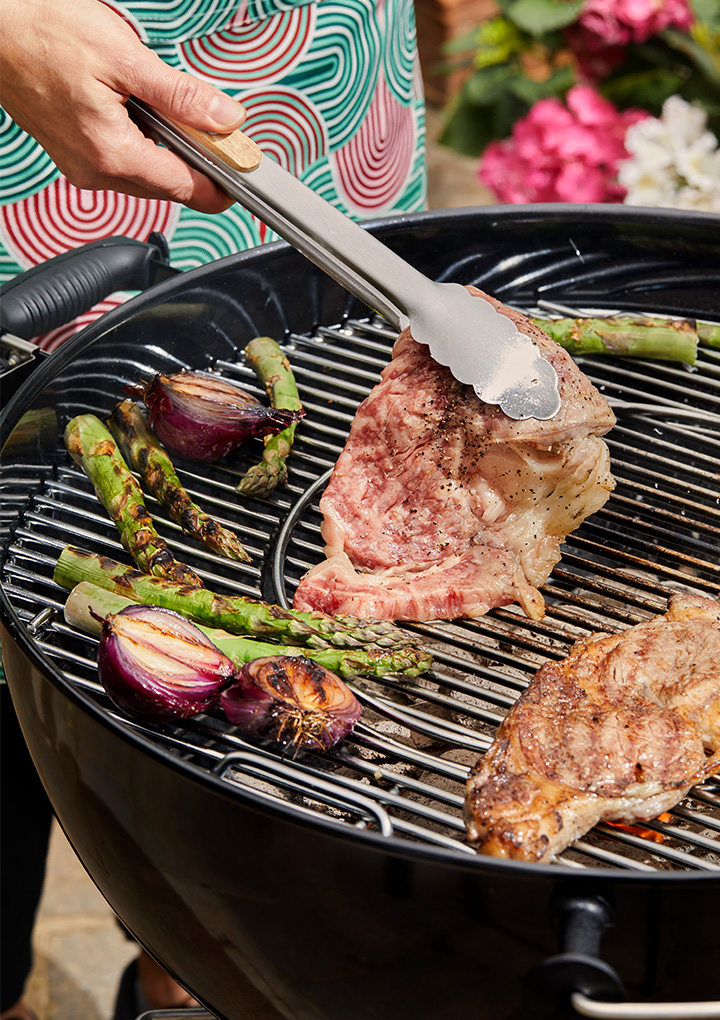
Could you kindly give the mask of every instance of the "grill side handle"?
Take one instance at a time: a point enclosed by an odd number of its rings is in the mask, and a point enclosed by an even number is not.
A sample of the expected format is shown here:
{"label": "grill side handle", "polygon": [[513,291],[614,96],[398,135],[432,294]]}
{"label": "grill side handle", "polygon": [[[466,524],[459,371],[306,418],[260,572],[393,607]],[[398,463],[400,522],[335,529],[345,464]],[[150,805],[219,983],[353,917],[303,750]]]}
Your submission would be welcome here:
{"label": "grill side handle", "polygon": [[7,333],[28,340],[66,324],[112,293],[125,290],[143,290],[179,272],[169,266],[167,242],[162,234],[152,233],[147,243],[123,236],[115,236],[88,243],[54,257],[21,274],[0,287],[0,333]]}
{"label": "grill side handle", "polygon": [[530,972],[524,988],[524,1020],[579,1020],[584,1017],[594,1020],[720,1020],[720,1001],[652,1002],[626,1002],[622,983],[616,971],[598,957],[603,932],[614,923],[614,912],[609,902],[601,895],[582,894],[558,895],[550,907],[559,928],[559,952],[541,963]]}
{"label": "grill side handle", "polygon": [[603,897],[590,894],[559,895],[552,905],[551,910],[557,923],[559,932],[559,952],[545,960],[529,973],[524,990],[524,1004],[525,1020],[563,1020],[578,1016],[571,1004],[571,994],[579,992],[590,999],[608,1002],[619,1001],[624,997],[623,985],[615,970],[599,958],[600,943],[603,933],[614,921],[614,912],[609,902]]}

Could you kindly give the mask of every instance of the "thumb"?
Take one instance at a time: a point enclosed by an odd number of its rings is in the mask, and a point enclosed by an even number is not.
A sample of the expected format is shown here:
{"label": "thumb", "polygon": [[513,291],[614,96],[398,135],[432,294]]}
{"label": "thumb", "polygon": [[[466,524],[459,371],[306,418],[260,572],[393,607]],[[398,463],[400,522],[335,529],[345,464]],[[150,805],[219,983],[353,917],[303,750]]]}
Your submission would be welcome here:
{"label": "thumb", "polygon": [[176,121],[206,131],[227,133],[239,127],[246,119],[246,110],[239,102],[205,82],[189,74],[170,67],[144,45],[145,58],[136,64],[133,76],[135,83],[133,92],[136,97],[145,101]]}

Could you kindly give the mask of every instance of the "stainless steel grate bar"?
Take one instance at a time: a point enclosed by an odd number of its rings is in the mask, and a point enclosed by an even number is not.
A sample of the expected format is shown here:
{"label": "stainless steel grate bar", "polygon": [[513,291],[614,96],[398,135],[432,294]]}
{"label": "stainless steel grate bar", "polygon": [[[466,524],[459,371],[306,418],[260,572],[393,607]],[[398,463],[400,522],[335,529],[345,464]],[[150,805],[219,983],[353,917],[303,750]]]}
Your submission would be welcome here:
{"label": "stainless steel grate bar", "polygon": [[[662,611],[673,588],[716,592],[720,587],[720,570],[715,553],[720,526],[720,498],[715,467],[720,450],[720,434],[696,435],[672,411],[686,411],[686,381],[702,379],[701,403],[708,410],[720,408],[720,358],[694,377],[673,366],[609,364],[585,359],[584,369],[609,395],[667,407],[668,419],[621,410],[610,440],[618,487],[609,504],[568,540],[564,555],[544,589],[549,611],[543,621],[529,621],[515,608],[500,609],[477,621],[410,625],[407,630],[434,649],[434,669],[413,682],[391,677],[356,682],[364,716],[349,739],[325,756],[304,755],[286,764],[274,750],[246,740],[219,716],[202,716],[176,727],[141,726],[117,715],[97,680],[96,641],[67,627],[61,615],[66,594],[51,580],[56,556],[67,542],[87,546],[127,560],[113,525],[100,509],[84,475],[60,455],[54,471],[40,465],[3,471],[3,520],[14,529],[2,576],[5,592],[28,630],[37,625],[36,645],[74,687],[102,705],[115,722],[204,771],[234,774],[227,785],[239,789],[246,785],[270,804],[286,802],[309,818],[319,812],[339,826],[369,828],[393,839],[417,841],[473,856],[463,839],[462,804],[467,769],[490,743],[496,725],[544,661],[562,659],[574,641],[590,633],[617,630]],[[201,551],[186,539],[153,500],[147,500],[159,527],[181,559],[189,560],[212,589],[259,596],[264,572],[261,563],[288,514],[337,458],[357,405],[377,380],[394,337],[381,319],[324,327],[312,336],[290,335],[288,343],[308,416],[298,433],[288,486],[265,501],[235,501],[235,486],[247,464],[242,456],[206,473],[190,464],[179,472],[192,496],[238,533],[253,555],[253,564],[231,563]],[[671,822],[642,825],[656,839],[604,825],[585,836],[560,858],[557,866],[578,869],[601,867],[638,871],[683,869],[713,871],[720,869],[720,785],[708,780],[674,810]],[[300,575],[321,557],[320,518],[313,504],[297,519],[284,559],[286,597],[291,597]],[[259,386],[247,366],[224,360],[215,367],[260,394]],[[235,755],[245,756],[245,777],[230,766]]]}

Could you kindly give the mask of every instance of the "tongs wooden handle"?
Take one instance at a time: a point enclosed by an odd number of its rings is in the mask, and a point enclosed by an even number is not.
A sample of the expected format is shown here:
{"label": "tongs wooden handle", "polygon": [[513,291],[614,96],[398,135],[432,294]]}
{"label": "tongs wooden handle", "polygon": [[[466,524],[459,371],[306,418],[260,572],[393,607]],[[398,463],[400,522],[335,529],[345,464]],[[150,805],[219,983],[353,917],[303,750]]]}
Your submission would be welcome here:
{"label": "tongs wooden handle", "polygon": [[458,381],[472,386],[483,401],[499,405],[509,418],[552,418],[561,407],[557,373],[530,338],[520,332],[514,322],[482,297],[472,295],[460,284],[431,281],[376,238],[270,158],[263,159],[261,151],[240,131],[222,137],[179,125],[131,97],[127,110],[145,129],[213,181],[348,290],[400,330],[409,326],[415,341],[427,344],[434,360],[448,367]]}
{"label": "tongs wooden handle", "polygon": [[262,152],[258,145],[240,130],[236,130],[226,135],[217,134],[187,126],[167,118],[172,123],[223,161],[231,168],[240,172],[248,172],[258,168],[262,158]]}

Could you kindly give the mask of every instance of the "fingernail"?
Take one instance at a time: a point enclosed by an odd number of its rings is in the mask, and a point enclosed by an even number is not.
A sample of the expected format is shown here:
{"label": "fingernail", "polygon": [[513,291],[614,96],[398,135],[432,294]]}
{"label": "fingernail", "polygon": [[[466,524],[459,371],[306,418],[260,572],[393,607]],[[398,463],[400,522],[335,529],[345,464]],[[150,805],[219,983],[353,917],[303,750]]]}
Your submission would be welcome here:
{"label": "fingernail", "polygon": [[225,94],[218,94],[211,101],[209,108],[210,115],[219,127],[233,128],[238,126],[243,122],[245,113],[244,109],[240,103]]}

